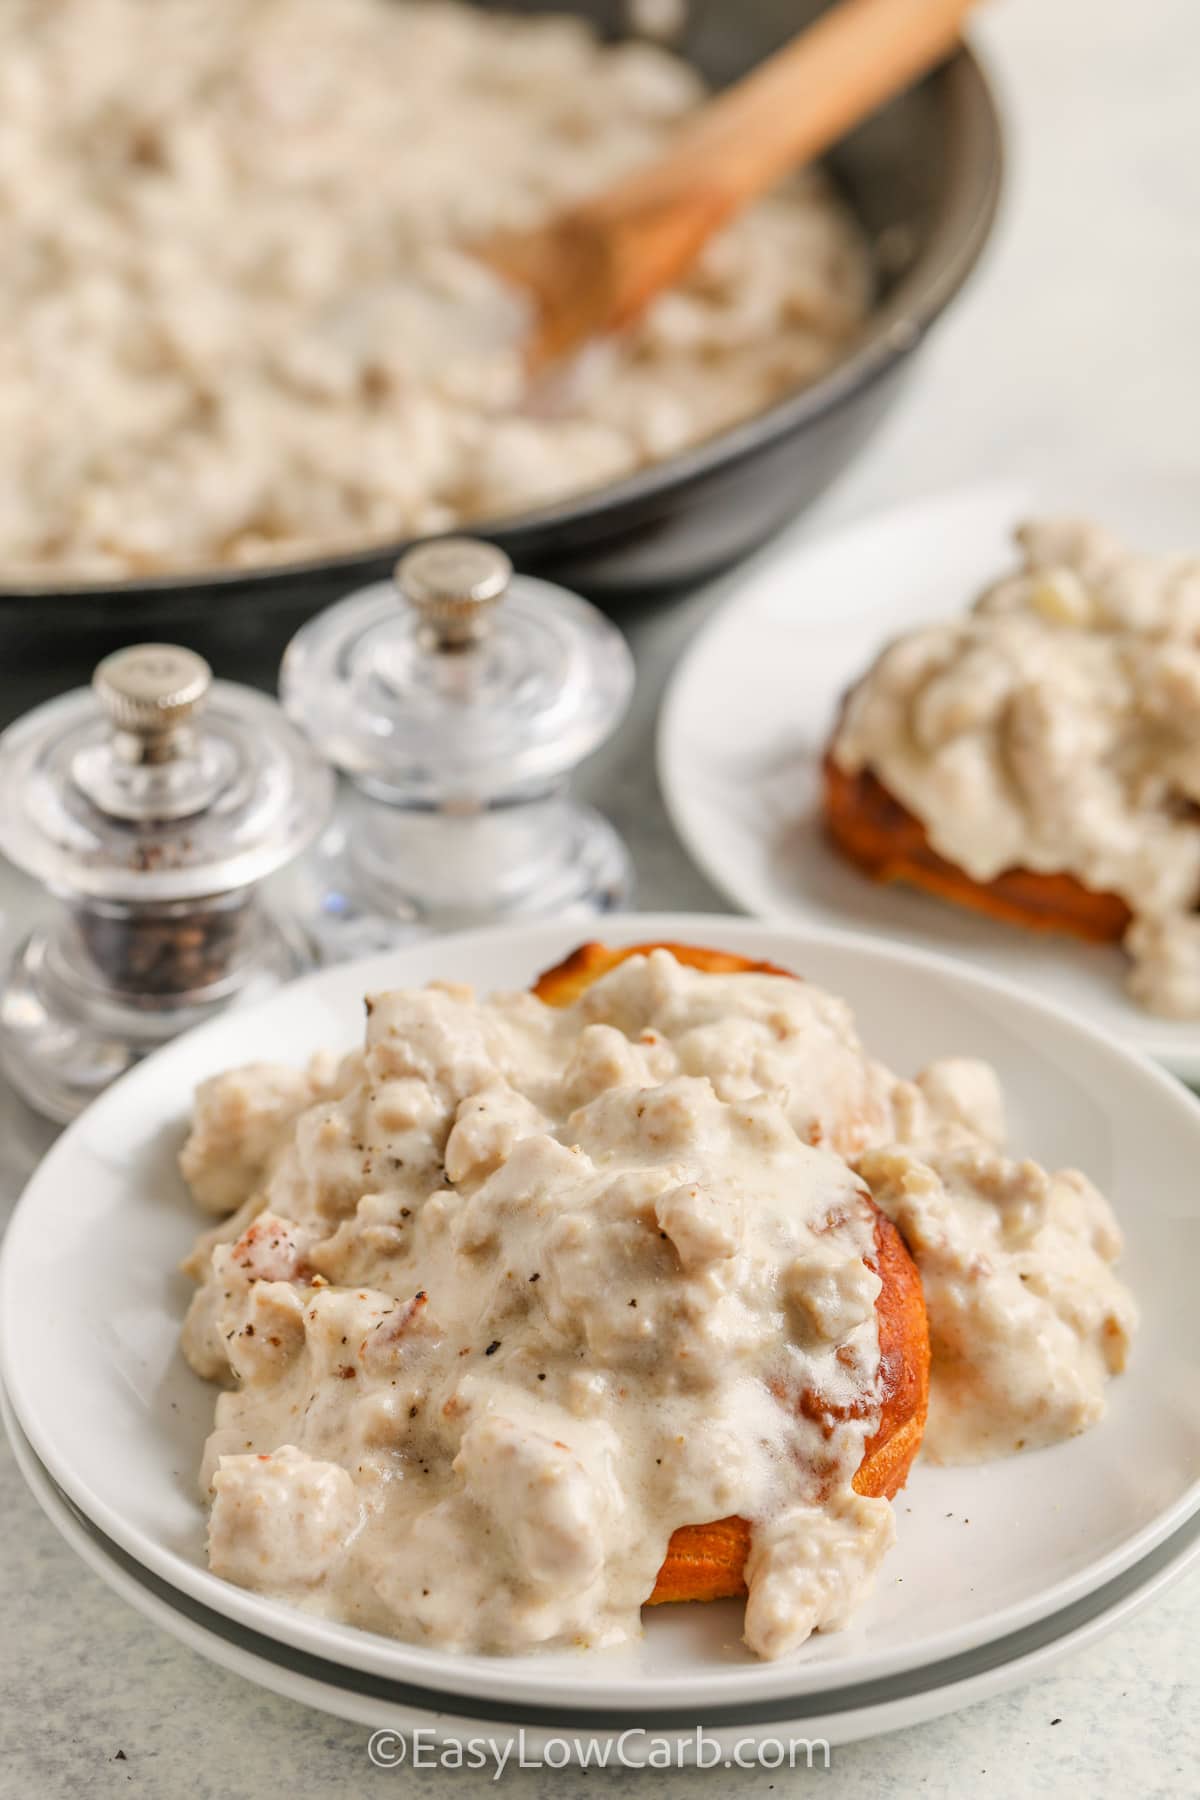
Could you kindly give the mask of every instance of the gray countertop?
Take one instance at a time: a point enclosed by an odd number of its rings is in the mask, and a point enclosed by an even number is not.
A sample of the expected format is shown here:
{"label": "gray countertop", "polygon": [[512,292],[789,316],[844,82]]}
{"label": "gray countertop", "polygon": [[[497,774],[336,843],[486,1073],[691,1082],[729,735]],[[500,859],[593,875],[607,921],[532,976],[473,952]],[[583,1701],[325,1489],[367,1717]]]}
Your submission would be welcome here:
{"label": "gray countertop", "polygon": [[[1003,219],[982,271],[929,348],[903,405],[802,529],[811,533],[893,501],[991,475],[1025,475],[1049,504],[1097,510],[1134,533],[1197,542],[1200,246],[1199,9],[1192,0],[1001,0],[978,21],[1011,128],[1012,162]],[[263,1800],[281,1790],[298,1799],[333,1792],[484,1793],[491,1774],[387,1773],[368,1764],[365,1731],[273,1697],[206,1663],[135,1615],[74,1558],[36,1508],[4,1447],[0,1452],[0,1505],[6,1525],[0,1591],[0,1795],[39,1800],[124,1793],[164,1799]],[[1194,1794],[1200,1758],[1200,1574],[1194,1573],[1168,1595],[1039,1682],[937,1722],[833,1752],[831,1772],[724,1773],[721,1794],[755,1797],[812,1787],[842,1795],[1057,1794],[1063,1787],[1097,1796]],[[630,839],[643,906],[717,910],[721,900],[686,860],[665,817],[653,775],[653,722],[666,674],[720,593],[626,620],[640,664],[634,717],[588,772],[588,789]],[[8,1094],[0,1091],[0,1217],[53,1135]],[[681,1792],[706,1778],[686,1774],[590,1775],[508,1772],[502,1787],[532,1798],[606,1784],[617,1793]],[[8,929],[26,917],[37,898],[11,874],[0,876],[0,904]],[[10,669],[4,711],[20,688]]]}

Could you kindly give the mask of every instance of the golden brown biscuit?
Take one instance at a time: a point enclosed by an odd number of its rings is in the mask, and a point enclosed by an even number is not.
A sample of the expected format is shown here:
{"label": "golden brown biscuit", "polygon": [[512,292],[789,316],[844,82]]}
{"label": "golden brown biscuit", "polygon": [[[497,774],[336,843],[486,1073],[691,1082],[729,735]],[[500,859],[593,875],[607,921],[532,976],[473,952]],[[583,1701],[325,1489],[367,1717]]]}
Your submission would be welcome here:
{"label": "golden brown biscuit", "polygon": [[[919,1274],[896,1228],[876,1209],[874,1257],[870,1261],[882,1284],[876,1307],[884,1398],[878,1428],[867,1444],[852,1486],[862,1496],[891,1498],[903,1486],[921,1441],[927,1408],[930,1358],[928,1325]],[[744,1567],[751,1540],[751,1524],[737,1516],[681,1528],[674,1533],[648,1604],[745,1595]],[[759,972],[791,976],[791,971],[714,949],[676,944],[643,944],[615,949],[589,942],[539,978],[532,990],[549,1005],[565,1006],[575,1002],[590,984],[629,957],[664,947],[681,963],[713,973]]]}
{"label": "golden brown biscuit", "polygon": [[1115,894],[1092,892],[1073,876],[1011,868],[989,882],[978,882],[933,850],[921,821],[897,800],[869,769],[847,774],[828,751],[824,761],[824,816],[828,834],[835,847],[868,877],[882,883],[901,882],[1001,921],[1037,931],[1058,931],[1096,942],[1113,942],[1122,939],[1133,915],[1125,901]]}
{"label": "golden brown biscuit", "polygon": [[681,964],[711,973],[768,973],[796,978],[793,973],[769,962],[751,960],[729,952],[668,942],[639,944],[614,948],[592,941],[580,946],[560,964],[543,973],[534,984],[532,991],[549,1005],[563,1007],[570,1005],[590,986],[616,966],[636,955],[645,955],[656,949],[665,949]]}

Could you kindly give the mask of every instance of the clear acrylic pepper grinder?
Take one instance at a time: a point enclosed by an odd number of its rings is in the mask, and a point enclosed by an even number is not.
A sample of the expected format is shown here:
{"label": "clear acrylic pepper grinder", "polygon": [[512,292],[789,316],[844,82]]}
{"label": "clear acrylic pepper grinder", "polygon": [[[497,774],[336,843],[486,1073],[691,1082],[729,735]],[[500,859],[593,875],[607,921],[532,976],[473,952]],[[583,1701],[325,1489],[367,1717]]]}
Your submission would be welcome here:
{"label": "clear acrylic pepper grinder", "polygon": [[611,824],[569,794],[570,773],[615,730],[632,693],[634,665],[617,628],[585,600],[548,582],[514,575],[507,555],[492,545],[462,537],[431,541],[402,557],[392,581],[353,594],[302,628],[285,652],[280,689],[285,710],[349,781],[339,820],[303,865],[308,879],[306,914],[327,955],[351,955],[428,931],[520,918],[601,912],[624,904],[631,883],[627,851]]}
{"label": "clear acrylic pepper grinder", "polygon": [[0,851],[49,890],[59,904],[11,956],[0,991],[0,1058],[12,1083],[37,1109],[58,1120],[70,1119],[110,1081],[159,1044],[238,999],[257,996],[311,966],[316,947],[300,925],[264,902],[259,886],[317,835],[331,814],[334,784],[327,769],[270,698],[243,687],[213,681],[206,661],[184,648],[144,644],[115,654],[97,666],[92,688],[76,690],[35,709],[0,735]]}

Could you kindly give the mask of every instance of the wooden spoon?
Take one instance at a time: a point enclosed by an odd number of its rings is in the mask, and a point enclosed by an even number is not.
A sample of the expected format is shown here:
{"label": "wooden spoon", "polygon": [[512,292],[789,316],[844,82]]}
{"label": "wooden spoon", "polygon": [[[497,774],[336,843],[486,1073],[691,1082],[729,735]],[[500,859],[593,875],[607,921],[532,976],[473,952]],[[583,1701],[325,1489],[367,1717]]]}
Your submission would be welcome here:
{"label": "wooden spoon", "polygon": [[534,370],[632,322],[661,291],[678,280],[718,228],[798,165],[813,158],[951,50],[972,0],[844,0],[739,82],[691,114],[660,155],[603,191],[528,232],[504,232],[474,247],[481,260],[532,297],[536,314],[527,349]]}

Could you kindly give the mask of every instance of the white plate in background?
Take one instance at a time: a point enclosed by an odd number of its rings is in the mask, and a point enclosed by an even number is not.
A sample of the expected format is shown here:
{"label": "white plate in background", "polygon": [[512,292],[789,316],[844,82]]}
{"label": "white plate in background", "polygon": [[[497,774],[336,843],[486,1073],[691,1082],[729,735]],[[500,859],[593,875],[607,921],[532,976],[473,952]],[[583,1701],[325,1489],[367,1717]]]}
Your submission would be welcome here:
{"label": "white plate in background", "polygon": [[261,1057],[300,1061],[321,1045],[350,1046],[361,1030],[363,992],[443,976],[484,988],[521,986],[575,945],[578,928],[547,925],[445,938],[321,973],[177,1040],[119,1081],[65,1133],[35,1173],[9,1225],[0,1275],[3,1374],[20,1424],[56,1483],[109,1539],[180,1593],[269,1638],[344,1666],[445,1693],[507,1703],[635,1714],[739,1706],[780,1718],[787,1701],[915,1670],[1001,1638],[1091,1593],[1151,1551],[1200,1507],[1200,1310],[1193,1305],[1194,1272],[1200,1252],[1200,1105],[1165,1074],[1038,1001],[956,963],[877,942],[743,920],[669,915],[612,919],[602,927],[610,942],[672,939],[714,944],[792,967],[852,1000],[870,1049],[905,1073],[951,1051],[994,1061],[1009,1097],[1015,1145],[1046,1162],[1078,1162],[1110,1193],[1129,1238],[1125,1273],[1144,1310],[1143,1330],[1103,1425],[1068,1443],[976,1469],[918,1467],[897,1505],[899,1539],[869,1601],[848,1631],[814,1637],[794,1659],[758,1664],[740,1647],[737,1604],[653,1609],[642,1642],[612,1652],[490,1657],[448,1654],[363,1632],[233,1587],[207,1572],[196,1473],[216,1394],[186,1367],[176,1343],[189,1285],[172,1272],[205,1219],[190,1205],[174,1166],[194,1083],[220,1068]]}
{"label": "white plate in background", "polygon": [[737,905],[761,917],[867,931],[922,948],[965,957],[977,967],[1023,984],[1127,1044],[1152,1055],[1186,1079],[1200,1080],[1200,1021],[1159,1020],[1135,1005],[1124,992],[1125,959],[1119,948],[1024,932],[899,885],[873,884],[826,844],[820,820],[820,764],[843,693],[863,674],[885,642],[915,625],[962,613],[982,588],[1015,563],[1011,529],[1033,509],[1029,493],[1008,486],[982,488],[885,512],[822,540],[802,543],[778,557],[762,559],[695,640],[676,671],[664,701],[658,737],[658,768],[667,809],[688,851],[713,883]]}

